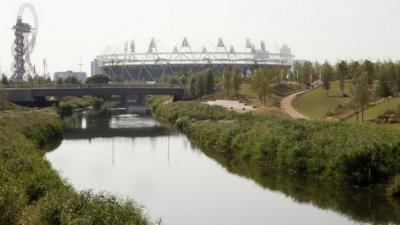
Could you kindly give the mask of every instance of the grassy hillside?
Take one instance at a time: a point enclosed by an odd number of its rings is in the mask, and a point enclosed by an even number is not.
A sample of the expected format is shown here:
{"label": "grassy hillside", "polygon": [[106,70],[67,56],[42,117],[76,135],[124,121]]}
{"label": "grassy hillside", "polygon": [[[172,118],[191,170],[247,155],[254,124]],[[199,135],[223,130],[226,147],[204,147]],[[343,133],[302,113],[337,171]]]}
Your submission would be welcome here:
{"label": "grassy hillside", "polygon": [[257,111],[264,114],[285,117],[289,117],[288,115],[280,110],[280,103],[283,97],[284,97],[301,90],[301,85],[281,83],[272,85],[272,89],[266,100],[265,105],[260,101],[256,93],[252,89],[251,85],[248,83],[243,83],[240,88],[239,94],[244,100],[247,103],[257,107]]}
{"label": "grassy hillside", "polygon": [[[370,121],[374,120],[380,115],[381,115],[387,111],[387,110],[394,109],[400,105],[400,97],[396,97],[378,104],[369,108],[364,111],[364,119],[368,121]],[[347,121],[352,122],[356,122],[356,115],[354,115],[347,120]],[[361,119],[361,115],[359,115],[359,119]]]}
{"label": "grassy hillside", "polygon": [[[293,107],[301,113],[310,118],[315,119],[326,119],[327,113],[335,111],[336,107],[339,105],[344,105],[350,101],[350,97],[340,97],[340,92],[339,83],[340,82],[336,81],[331,83],[331,88],[329,91],[329,96],[326,95],[326,91],[321,87],[319,87],[296,98],[293,103]],[[345,92],[348,96],[350,93],[350,88],[351,84],[348,82],[346,82],[345,88]]]}

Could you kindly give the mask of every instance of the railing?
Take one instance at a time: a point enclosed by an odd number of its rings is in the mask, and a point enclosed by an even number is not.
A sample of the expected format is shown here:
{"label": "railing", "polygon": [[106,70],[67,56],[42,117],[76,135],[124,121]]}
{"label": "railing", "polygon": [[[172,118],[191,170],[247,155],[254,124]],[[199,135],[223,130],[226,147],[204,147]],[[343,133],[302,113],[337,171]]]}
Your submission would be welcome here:
{"label": "railing", "polygon": [[3,88],[8,89],[51,89],[66,88],[73,89],[82,88],[80,89],[89,88],[153,88],[176,89],[184,89],[187,87],[183,85],[158,84],[138,82],[129,82],[127,83],[119,83],[97,84],[31,84],[25,83],[13,84],[5,86],[3,86]]}

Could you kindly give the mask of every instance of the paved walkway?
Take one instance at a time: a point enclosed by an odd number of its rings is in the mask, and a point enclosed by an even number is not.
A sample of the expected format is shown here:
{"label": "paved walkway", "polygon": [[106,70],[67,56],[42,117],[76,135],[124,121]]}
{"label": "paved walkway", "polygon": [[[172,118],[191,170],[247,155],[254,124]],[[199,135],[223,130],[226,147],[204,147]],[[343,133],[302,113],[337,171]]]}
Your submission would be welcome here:
{"label": "paved walkway", "polygon": [[296,96],[301,94],[305,92],[306,91],[301,91],[288,96],[282,99],[281,104],[281,110],[288,114],[288,115],[294,119],[310,119],[293,108],[292,103],[293,100]]}

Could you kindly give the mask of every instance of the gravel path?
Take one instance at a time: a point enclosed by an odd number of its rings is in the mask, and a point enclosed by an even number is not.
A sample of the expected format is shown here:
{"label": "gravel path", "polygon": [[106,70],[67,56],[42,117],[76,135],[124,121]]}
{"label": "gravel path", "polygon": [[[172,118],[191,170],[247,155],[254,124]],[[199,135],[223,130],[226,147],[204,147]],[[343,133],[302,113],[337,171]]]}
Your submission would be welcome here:
{"label": "gravel path", "polygon": [[305,92],[306,91],[301,91],[288,96],[282,99],[281,104],[281,110],[288,114],[288,115],[294,119],[310,119],[293,108],[292,103],[293,100],[296,96],[301,94]]}

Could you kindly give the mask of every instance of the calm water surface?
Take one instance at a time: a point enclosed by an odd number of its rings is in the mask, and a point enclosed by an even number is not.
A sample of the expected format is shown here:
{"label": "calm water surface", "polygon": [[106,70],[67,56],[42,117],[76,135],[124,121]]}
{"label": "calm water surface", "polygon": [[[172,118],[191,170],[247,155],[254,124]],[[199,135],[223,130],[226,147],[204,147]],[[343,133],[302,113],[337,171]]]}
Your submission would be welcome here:
{"label": "calm water surface", "polygon": [[179,133],[173,132],[162,126],[149,115],[138,115],[124,111],[110,115],[94,116],[76,115],[67,121],[68,126],[62,144],[54,151],[46,155],[52,166],[78,190],[92,189],[96,192],[104,191],[117,194],[121,197],[129,197],[146,207],[146,211],[152,219],[162,218],[163,224],[170,225],[284,225],[302,224],[307,225],[332,225],[388,223],[398,224],[397,209],[381,198],[370,195],[352,195],[344,196],[335,192],[323,194],[324,190],[318,183],[313,185],[294,183],[284,178],[270,177],[257,178],[257,182],[230,172],[215,160],[208,157],[190,143],[187,137]]}

